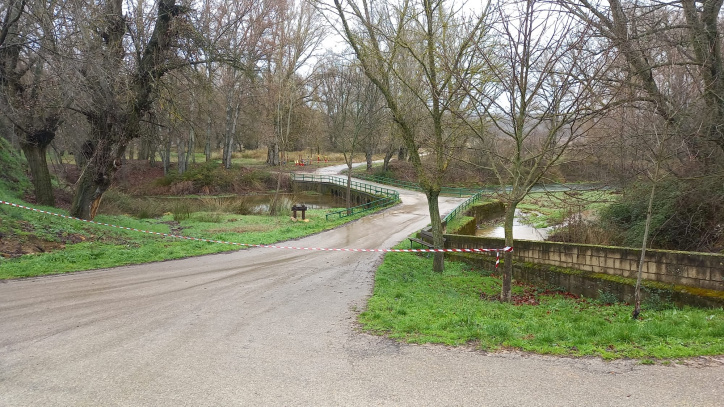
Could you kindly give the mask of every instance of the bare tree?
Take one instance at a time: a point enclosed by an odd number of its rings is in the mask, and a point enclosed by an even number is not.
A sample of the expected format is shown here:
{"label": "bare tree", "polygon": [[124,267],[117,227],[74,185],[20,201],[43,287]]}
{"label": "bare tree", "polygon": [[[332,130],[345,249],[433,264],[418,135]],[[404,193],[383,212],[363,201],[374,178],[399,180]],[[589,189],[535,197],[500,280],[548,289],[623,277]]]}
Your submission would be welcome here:
{"label": "bare tree", "polygon": [[[86,219],[95,217],[101,198],[110,185],[123,157],[129,142],[140,136],[140,126],[155,101],[158,81],[170,70],[182,63],[171,52],[176,46],[175,39],[180,38],[184,22],[180,17],[188,11],[187,7],[177,4],[176,0],[161,0],[156,3],[152,29],[145,42],[131,35],[130,41],[125,41],[129,22],[124,18],[122,0],[108,0],[96,6],[86,6],[76,9],[78,13],[93,13],[85,19],[78,15],[81,38],[76,49],[66,52],[82,54],[82,58],[76,66],[75,80],[82,86],[71,91],[79,95],[74,108],[86,116],[91,127],[90,143],[92,154],[78,181],[70,213],[74,216]],[[133,52],[129,54],[126,47],[129,42],[133,45]],[[127,64],[129,55],[133,57],[131,66]],[[131,30],[131,34],[139,32]]]}
{"label": "bare tree", "polygon": [[292,124],[294,109],[311,96],[304,87],[311,75],[311,71],[301,69],[311,62],[324,36],[321,23],[321,16],[308,0],[297,0],[283,3],[278,15],[278,20],[274,30],[272,42],[274,50],[267,62],[267,86],[273,99],[274,121],[274,131],[273,138],[268,144],[268,155],[267,164],[278,167],[281,163],[280,153],[284,154],[289,147],[288,143]]}
{"label": "bare tree", "polygon": [[[451,115],[451,107],[460,101],[461,93],[457,72],[473,47],[485,34],[484,17],[465,17],[457,6],[440,0],[404,0],[392,3],[372,1],[334,0],[334,11],[341,21],[344,35],[364,69],[365,73],[381,92],[408,150],[420,183],[427,197],[435,248],[443,248],[443,231],[438,202],[443,176],[451,158],[451,152],[461,144],[460,134],[445,126]],[[443,253],[436,253],[433,269],[442,273],[444,267]],[[425,131],[416,128],[420,120],[419,112],[424,112]],[[429,155],[423,159],[423,150]]]}
{"label": "bare tree", "polygon": [[[720,19],[723,4],[722,0],[638,1],[609,0],[605,1],[577,1],[557,0],[560,4],[581,21],[594,29],[597,37],[607,39],[600,46],[615,48],[625,63],[620,75],[604,79],[610,83],[630,84],[639,89],[632,101],[646,101],[651,109],[680,131],[699,135],[700,140],[713,142],[724,150],[724,88],[724,65],[721,48]],[[682,100],[680,90],[670,86],[670,76],[662,72],[678,66],[686,79],[688,88],[696,92],[695,97]],[[706,146],[700,146],[700,156],[703,160],[709,157]]]}
{"label": "bare tree", "polygon": [[[497,21],[493,26],[496,44],[478,43],[478,51],[485,61],[467,84],[468,95],[478,113],[472,117],[477,120],[467,120],[470,129],[477,134],[480,148],[490,171],[495,174],[501,187],[496,195],[506,206],[504,227],[506,246],[514,247],[513,224],[517,206],[535,184],[542,180],[553,166],[561,162],[569,146],[584,133],[587,124],[602,101],[591,78],[596,77],[606,65],[600,55],[590,54],[585,47],[587,38],[581,26],[570,17],[551,8],[541,1],[527,0],[513,3],[500,1],[496,9]],[[511,301],[512,253],[506,251],[501,300],[507,302]],[[486,49],[493,50],[489,55],[485,53]]]}
{"label": "bare tree", "polygon": [[[268,144],[267,165],[280,166],[290,146],[290,136],[295,125],[293,121],[294,113],[311,95],[305,86],[312,72],[302,72],[302,68],[312,59],[324,36],[318,11],[306,0],[285,2],[278,15],[278,20],[272,35],[273,52],[267,62],[266,81],[271,98],[273,125],[273,137]],[[281,187],[282,171],[278,171],[277,185],[274,197],[270,206],[270,214],[276,214],[278,198]]]}
{"label": "bare tree", "polygon": [[37,202],[44,205],[52,206],[55,202],[46,155],[47,148],[54,139],[62,118],[64,103],[59,91],[58,64],[56,45],[64,31],[54,19],[55,15],[63,13],[62,4],[55,1],[33,2],[29,4],[24,0],[11,0],[0,7],[2,18],[0,25],[0,109],[4,117],[11,123],[12,132],[18,136],[19,142],[28,164]]}
{"label": "bare tree", "polygon": [[341,62],[342,58],[333,55],[326,65],[321,80],[320,91],[328,123],[328,131],[334,147],[342,151],[347,167],[347,190],[346,194],[347,208],[351,208],[351,183],[353,163],[355,155],[363,150],[367,153],[378,137],[376,133],[381,129],[380,122],[384,121],[383,111],[384,107],[379,90],[369,81],[358,64]]}

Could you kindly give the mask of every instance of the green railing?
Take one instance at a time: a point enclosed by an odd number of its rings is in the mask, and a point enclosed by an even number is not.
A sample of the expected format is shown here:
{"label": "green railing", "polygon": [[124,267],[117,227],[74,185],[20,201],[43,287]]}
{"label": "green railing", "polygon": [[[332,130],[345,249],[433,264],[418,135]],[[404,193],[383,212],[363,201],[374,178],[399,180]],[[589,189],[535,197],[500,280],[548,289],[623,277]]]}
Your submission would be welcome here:
{"label": "green railing", "polygon": [[[422,189],[418,183],[404,181],[372,174],[353,174],[354,177],[379,183],[393,186],[412,190],[421,191]],[[441,194],[446,195],[462,197],[463,196],[468,196],[476,194],[478,190],[466,188],[441,187]]]}
{"label": "green railing", "polygon": [[442,219],[442,223],[445,225],[456,217],[463,214],[468,208],[480,200],[483,196],[486,191],[480,191],[475,194],[459,205]]}
{"label": "green railing", "polygon": [[[357,191],[366,193],[379,198],[370,202],[347,209],[331,212],[326,215],[327,220],[334,216],[345,217],[397,203],[399,200],[399,193],[392,189],[379,187],[374,185],[364,183],[352,180],[350,184],[351,188]],[[346,188],[347,184],[347,178],[324,175],[302,174],[291,173],[291,181],[303,182],[326,183],[341,186]]]}
{"label": "green railing", "polygon": [[329,220],[331,216],[333,218],[336,216],[340,218],[354,215],[359,213],[364,212],[391,205],[397,202],[397,200],[390,198],[380,198],[380,199],[364,204],[347,209],[343,209],[338,211],[331,212],[326,214],[326,219]]}

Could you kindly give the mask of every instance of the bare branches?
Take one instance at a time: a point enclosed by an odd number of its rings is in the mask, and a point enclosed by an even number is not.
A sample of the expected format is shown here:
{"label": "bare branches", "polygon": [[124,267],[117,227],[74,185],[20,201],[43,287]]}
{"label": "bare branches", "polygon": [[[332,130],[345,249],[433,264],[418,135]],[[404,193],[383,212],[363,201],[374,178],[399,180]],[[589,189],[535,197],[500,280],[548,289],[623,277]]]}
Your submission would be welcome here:
{"label": "bare branches", "polygon": [[[622,83],[640,90],[651,101],[650,108],[674,126],[684,132],[697,131],[701,139],[713,141],[724,151],[724,63],[722,56],[719,20],[723,2],[719,0],[688,1],[623,2],[619,0],[610,0],[606,2],[572,1],[558,0],[559,4],[582,21],[590,25],[620,53],[625,64],[623,70],[628,76],[622,79]],[[668,71],[677,69],[697,94],[686,93],[689,99],[683,100],[679,89],[674,90],[668,82]],[[640,100],[639,96],[631,95]]]}

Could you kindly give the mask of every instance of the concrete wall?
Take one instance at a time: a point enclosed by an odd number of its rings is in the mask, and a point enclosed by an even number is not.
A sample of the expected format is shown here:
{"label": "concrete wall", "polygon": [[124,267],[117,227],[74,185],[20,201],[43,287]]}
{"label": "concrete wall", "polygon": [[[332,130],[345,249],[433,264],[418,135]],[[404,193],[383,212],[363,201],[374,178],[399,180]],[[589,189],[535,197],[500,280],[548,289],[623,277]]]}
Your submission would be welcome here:
{"label": "concrete wall", "polygon": [[505,213],[505,205],[501,202],[487,202],[474,205],[469,208],[467,212],[467,216],[474,216],[479,224],[486,221],[502,217]]}
{"label": "concrete wall", "polygon": [[479,223],[498,218],[504,215],[505,209],[505,205],[501,202],[486,202],[471,206],[467,211],[462,223],[458,225],[456,230],[448,230],[449,233],[463,235],[475,235]]}
{"label": "concrete wall", "polygon": [[[520,241],[515,242],[513,254],[515,262],[532,263],[636,279],[636,277],[641,250],[637,249],[551,242]],[[655,250],[647,250],[642,277],[647,280],[668,284],[679,285],[710,290],[724,291],[724,255],[716,254]],[[457,235],[445,235],[447,248],[504,248],[504,239]]]}
{"label": "concrete wall", "polygon": [[[559,287],[570,293],[596,299],[603,295],[613,295],[618,301],[630,303],[634,303],[635,287],[635,279],[623,278],[571,269],[563,269],[556,267],[530,263],[515,263],[513,269],[513,278],[542,286]],[[724,292],[716,292],[684,289],[679,286],[670,286],[643,280],[641,293],[643,302],[658,301],[670,302],[680,306],[689,305],[700,307],[719,308],[724,306]],[[463,261],[478,266],[485,270],[494,270],[495,258],[490,256],[452,253],[445,255],[454,260]]]}

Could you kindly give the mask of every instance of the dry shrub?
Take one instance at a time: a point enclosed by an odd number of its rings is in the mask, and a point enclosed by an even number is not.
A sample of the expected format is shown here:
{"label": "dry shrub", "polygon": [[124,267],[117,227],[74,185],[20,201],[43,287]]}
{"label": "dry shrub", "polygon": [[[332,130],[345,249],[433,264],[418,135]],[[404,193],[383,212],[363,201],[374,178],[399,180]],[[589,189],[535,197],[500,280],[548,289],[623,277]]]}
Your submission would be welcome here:
{"label": "dry shrub", "polygon": [[170,186],[169,191],[170,195],[188,195],[194,193],[194,183],[191,181],[181,181]]}
{"label": "dry shrub", "polygon": [[595,221],[574,218],[567,221],[565,225],[557,229],[548,237],[548,241],[571,243],[599,245],[611,245],[615,243],[616,235],[611,229],[603,227]]}

